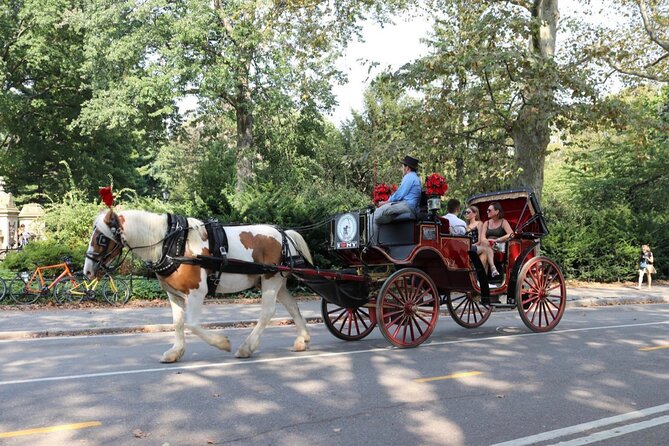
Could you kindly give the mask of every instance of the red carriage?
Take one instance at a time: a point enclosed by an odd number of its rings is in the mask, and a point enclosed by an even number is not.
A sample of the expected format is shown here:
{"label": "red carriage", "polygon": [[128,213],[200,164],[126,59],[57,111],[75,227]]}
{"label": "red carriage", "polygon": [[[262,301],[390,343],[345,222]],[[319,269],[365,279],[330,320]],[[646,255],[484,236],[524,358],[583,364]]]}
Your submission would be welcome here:
{"label": "red carriage", "polygon": [[564,312],[566,301],[565,281],[559,266],[549,258],[540,255],[540,241],[548,232],[539,204],[533,192],[524,188],[472,196],[466,205],[476,205],[483,209],[495,200],[501,203],[515,235],[494,256],[500,276],[494,279],[488,277],[467,235],[451,235],[447,219],[424,213],[418,219],[408,216],[380,226],[377,243],[370,243],[373,209],[336,215],[330,225],[330,248],[348,266],[339,272],[297,268],[292,271],[323,298],[322,309],[325,324],[334,335],[345,340],[358,340],[367,336],[377,325],[386,339],[397,347],[414,347],[425,341],[435,328],[442,304],[446,305],[451,316],[460,325],[467,328],[478,327],[488,320],[495,308],[516,308],[526,326],[534,332],[548,332],[558,324]]}

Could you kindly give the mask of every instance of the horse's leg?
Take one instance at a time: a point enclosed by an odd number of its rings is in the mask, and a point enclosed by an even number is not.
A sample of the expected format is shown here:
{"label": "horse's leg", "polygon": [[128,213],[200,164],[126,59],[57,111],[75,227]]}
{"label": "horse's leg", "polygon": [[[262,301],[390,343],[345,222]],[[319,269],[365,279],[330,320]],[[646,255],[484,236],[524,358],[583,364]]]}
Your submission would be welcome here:
{"label": "horse's leg", "polygon": [[259,345],[261,335],[275,313],[277,295],[282,283],[285,279],[279,275],[275,275],[273,278],[262,278],[262,302],[261,313],[258,321],[251,333],[244,341],[236,351],[235,356],[239,358],[248,358],[256,351]]}
{"label": "horse's leg", "polygon": [[161,359],[161,362],[166,363],[172,363],[178,361],[183,355],[185,351],[184,318],[184,310],[185,302],[183,298],[168,292],[168,296],[172,311],[173,323],[175,334],[175,341],[172,347],[164,353]]}
{"label": "horse's leg", "polygon": [[294,321],[298,334],[293,346],[294,351],[305,351],[310,341],[310,336],[306,322],[301,313],[294,297],[288,292],[285,281],[284,281],[278,293],[277,298],[284,306]]}
{"label": "horse's leg", "polygon": [[205,329],[200,324],[203,303],[206,293],[206,286],[204,289],[193,290],[188,296],[188,301],[186,317],[188,329],[210,345],[222,350],[230,352],[231,348],[228,337]]}

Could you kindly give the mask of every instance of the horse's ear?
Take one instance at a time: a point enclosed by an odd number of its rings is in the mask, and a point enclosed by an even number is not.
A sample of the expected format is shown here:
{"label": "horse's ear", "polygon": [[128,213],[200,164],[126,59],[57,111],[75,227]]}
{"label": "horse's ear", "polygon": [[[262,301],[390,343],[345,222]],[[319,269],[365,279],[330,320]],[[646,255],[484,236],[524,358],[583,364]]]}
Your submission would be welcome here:
{"label": "horse's ear", "polygon": [[104,218],[104,222],[110,230],[113,236],[118,236],[122,231],[121,224],[121,220],[118,215],[114,211],[111,207],[107,212]]}

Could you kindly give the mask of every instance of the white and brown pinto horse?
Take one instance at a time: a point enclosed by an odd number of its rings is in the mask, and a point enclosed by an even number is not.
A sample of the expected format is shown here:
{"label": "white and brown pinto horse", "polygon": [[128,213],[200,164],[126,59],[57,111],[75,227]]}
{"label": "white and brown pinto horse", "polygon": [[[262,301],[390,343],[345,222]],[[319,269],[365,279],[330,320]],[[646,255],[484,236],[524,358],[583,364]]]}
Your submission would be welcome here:
{"label": "white and brown pinto horse", "polygon": [[[127,248],[135,255],[146,262],[158,263],[163,256],[163,243],[168,231],[168,216],[137,210],[128,210],[117,212],[110,210],[104,212],[96,219],[84,266],[84,272],[90,279],[98,274],[100,265],[109,265],[113,259],[120,255],[122,248]],[[161,362],[177,362],[185,352],[184,326],[209,344],[222,350],[231,351],[228,337],[205,329],[199,324],[204,299],[208,292],[207,277],[211,272],[198,265],[181,263],[170,276],[158,276],[160,285],[167,293],[172,310],[175,339],[174,345],[162,355]],[[248,358],[259,348],[260,336],[274,314],[277,300],[284,305],[294,321],[298,334],[293,346],[295,351],[305,351],[311,338],[306,323],[300,312],[295,300],[287,290],[285,274],[276,273],[256,274],[240,274],[223,272],[216,293],[234,293],[259,285],[262,292],[262,309],[257,325],[236,351],[235,357]],[[291,256],[303,255],[309,263],[313,263],[308,247],[301,235],[294,231],[289,230],[284,233],[291,241],[284,244],[283,235],[276,227],[268,225],[224,226],[228,241],[227,258],[269,265],[279,265],[282,260],[282,253],[287,245]],[[187,218],[188,228],[185,240],[184,256],[210,255],[207,231],[203,222],[193,218]]]}

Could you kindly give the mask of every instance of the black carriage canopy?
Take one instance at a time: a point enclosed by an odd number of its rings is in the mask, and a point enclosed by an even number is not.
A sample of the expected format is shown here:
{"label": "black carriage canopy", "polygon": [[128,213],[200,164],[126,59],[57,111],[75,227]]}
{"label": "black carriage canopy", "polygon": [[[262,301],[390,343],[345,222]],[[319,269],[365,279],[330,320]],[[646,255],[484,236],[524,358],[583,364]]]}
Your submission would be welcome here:
{"label": "black carriage canopy", "polygon": [[478,207],[481,215],[485,215],[485,208],[495,201],[500,202],[504,212],[504,217],[509,223],[517,235],[524,238],[540,238],[546,236],[549,232],[541,209],[539,203],[533,190],[528,187],[510,190],[479,194],[471,197],[466,200],[467,207],[474,205]]}

